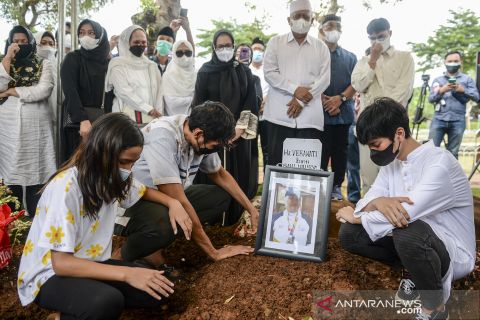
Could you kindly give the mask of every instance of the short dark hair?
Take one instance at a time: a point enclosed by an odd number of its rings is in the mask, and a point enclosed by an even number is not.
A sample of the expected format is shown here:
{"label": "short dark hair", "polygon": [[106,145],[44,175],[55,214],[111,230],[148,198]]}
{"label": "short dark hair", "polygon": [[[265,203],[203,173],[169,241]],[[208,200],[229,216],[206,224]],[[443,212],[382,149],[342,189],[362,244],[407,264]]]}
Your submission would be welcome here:
{"label": "short dark hair", "polygon": [[158,39],[158,36],[162,35],[170,37],[175,41],[175,35],[173,29],[168,26],[164,27],[158,32],[157,37]]}
{"label": "short dark hair", "polygon": [[444,59],[445,59],[450,55],[454,54],[458,54],[459,55],[461,60],[463,59],[463,56],[461,52],[457,50],[452,50],[454,51],[450,51],[445,54]]}
{"label": "short dark hair", "polygon": [[265,47],[265,45],[264,41],[259,38],[260,37],[255,37],[252,41],[252,45],[251,43],[252,47],[254,44],[260,44]]}
{"label": "short dark hair", "polygon": [[381,32],[386,30],[390,30],[390,25],[387,19],[383,18],[376,18],[378,19],[373,19],[367,26],[367,32],[370,36],[372,34]]}
{"label": "short dark hair", "polygon": [[188,118],[189,129],[192,131],[197,128],[202,130],[205,138],[205,142],[212,141],[218,141],[223,145],[228,145],[229,142],[235,134],[235,127],[236,123],[232,113],[223,103],[219,102],[206,101],[202,104],[192,108],[192,112]]}
{"label": "short dark hair", "polygon": [[332,21],[336,21],[339,25],[341,22],[341,17],[334,14],[326,14],[321,18],[320,23],[322,25],[326,23],[327,22]]}
{"label": "short dark hair", "polygon": [[402,127],[405,131],[405,138],[409,138],[411,134],[408,115],[406,108],[399,103],[388,97],[376,98],[373,103],[365,108],[358,118],[356,126],[357,138],[361,144],[365,145],[377,138],[388,138],[393,141],[394,139],[397,128]]}

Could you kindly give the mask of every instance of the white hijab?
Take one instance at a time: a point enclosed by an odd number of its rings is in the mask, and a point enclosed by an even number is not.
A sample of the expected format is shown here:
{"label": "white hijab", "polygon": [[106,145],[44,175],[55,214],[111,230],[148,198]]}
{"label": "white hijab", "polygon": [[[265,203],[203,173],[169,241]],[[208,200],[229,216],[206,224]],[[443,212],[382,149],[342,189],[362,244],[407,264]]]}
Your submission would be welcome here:
{"label": "white hijab", "polygon": [[156,92],[160,84],[155,81],[157,79],[156,74],[159,71],[156,63],[150,60],[144,55],[137,57],[130,52],[130,39],[133,32],[137,30],[141,30],[145,32],[143,28],[137,25],[132,25],[126,29],[120,34],[118,46],[119,56],[112,59],[109,64],[106,79],[106,90],[107,92],[113,89],[113,85],[110,80],[111,71],[115,68],[131,67],[137,69],[147,69],[150,76],[150,87],[152,92]]}
{"label": "white hijab", "polygon": [[172,49],[172,53],[173,59],[166,69],[162,79],[162,94],[165,96],[186,97],[193,96],[194,92],[197,75],[194,65],[194,59],[193,55],[189,58],[189,64],[186,66],[182,66],[177,62],[181,59],[185,59],[186,55],[179,59],[176,55],[176,52],[181,44],[185,44],[193,53],[193,48],[189,41],[184,40],[180,40],[175,42]]}

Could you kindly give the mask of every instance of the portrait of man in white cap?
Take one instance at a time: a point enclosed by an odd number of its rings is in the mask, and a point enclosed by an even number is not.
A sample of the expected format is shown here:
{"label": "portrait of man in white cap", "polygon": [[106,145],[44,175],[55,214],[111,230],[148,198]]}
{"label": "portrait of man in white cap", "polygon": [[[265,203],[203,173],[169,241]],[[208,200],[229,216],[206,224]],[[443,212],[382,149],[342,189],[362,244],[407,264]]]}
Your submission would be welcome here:
{"label": "portrait of man in white cap", "polygon": [[294,244],[300,246],[306,246],[308,241],[308,237],[310,226],[302,215],[301,208],[301,193],[299,189],[294,187],[288,187],[285,193],[285,208],[283,212],[278,212],[273,215],[272,240],[274,242],[288,244]]}

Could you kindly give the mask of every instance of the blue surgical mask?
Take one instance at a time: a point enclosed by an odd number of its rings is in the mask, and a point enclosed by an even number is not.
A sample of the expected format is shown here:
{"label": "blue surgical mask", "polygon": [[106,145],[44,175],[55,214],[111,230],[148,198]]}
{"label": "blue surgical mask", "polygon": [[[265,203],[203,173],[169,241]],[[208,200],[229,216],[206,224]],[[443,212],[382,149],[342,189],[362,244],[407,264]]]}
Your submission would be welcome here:
{"label": "blue surgical mask", "polygon": [[169,54],[172,47],[172,44],[169,42],[165,40],[158,40],[157,43],[156,48],[158,53],[162,56],[166,56]]}
{"label": "blue surgical mask", "polygon": [[121,176],[122,181],[127,181],[129,178],[132,172],[129,170],[121,168],[119,168],[120,178]]}
{"label": "blue surgical mask", "polygon": [[256,63],[261,63],[263,60],[264,53],[263,52],[258,50],[254,50],[253,53],[252,57],[252,61]]}

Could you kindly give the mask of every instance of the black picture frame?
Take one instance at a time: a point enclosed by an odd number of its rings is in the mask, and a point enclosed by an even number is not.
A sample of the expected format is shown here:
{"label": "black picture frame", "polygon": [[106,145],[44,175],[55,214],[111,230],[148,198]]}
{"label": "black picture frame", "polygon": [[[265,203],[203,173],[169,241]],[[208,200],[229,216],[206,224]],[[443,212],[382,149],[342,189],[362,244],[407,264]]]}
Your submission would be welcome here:
{"label": "black picture frame", "polygon": [[[324,171],[273,166],[267,165],[265,172],[260,213],[254,254],[298,260],[317,262],[322,262],[326,260],[329,221],[333,183],[333,173]],[[307,236],[303,236],[300,241],[296,241],[295,237],[291,237],[285,242],[277,240],[274,236],[276,232],[284,231],[285,219],[287,219],[286,200],[287,189],[299,191],[301,205],[298,209],[302,225],[309,226]],[[310,199],[313,191],[314,204],[309,206],[309,213],[306,213],[306,198]],[[283,215],[275,209],[281,208],[281,203],[282,191],[284,191],[284,208]],[[283,221],[279,220],[279,224],[275,224],[278,218],[283,218]],[[283,231],[279,228],[283,222]],[[288,224],[288,232],[290,232],[290,224]],[[300,221],[296,217],[294,222]],[[301,240],[302,244],[298,244]]]}

